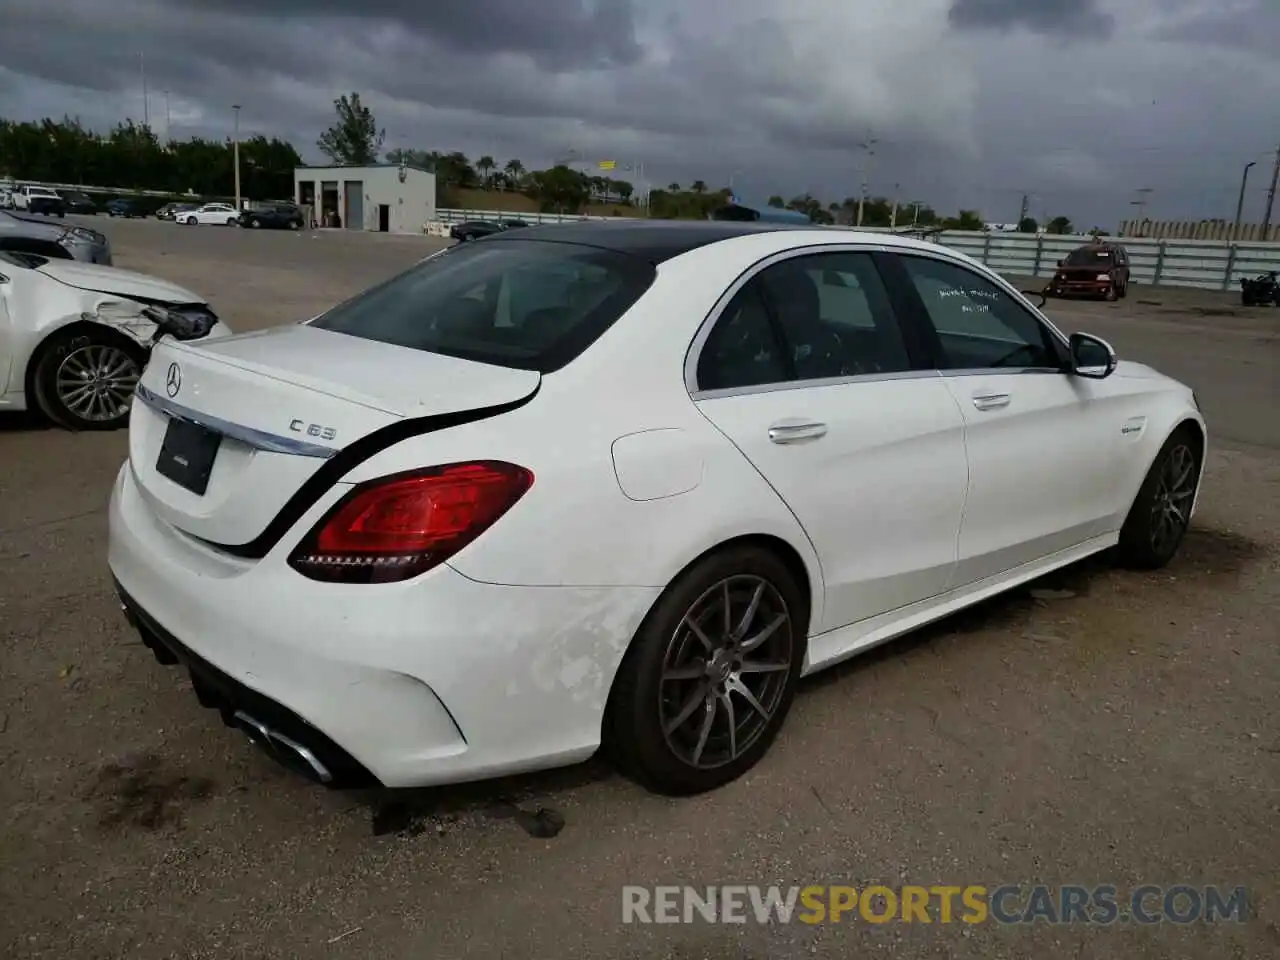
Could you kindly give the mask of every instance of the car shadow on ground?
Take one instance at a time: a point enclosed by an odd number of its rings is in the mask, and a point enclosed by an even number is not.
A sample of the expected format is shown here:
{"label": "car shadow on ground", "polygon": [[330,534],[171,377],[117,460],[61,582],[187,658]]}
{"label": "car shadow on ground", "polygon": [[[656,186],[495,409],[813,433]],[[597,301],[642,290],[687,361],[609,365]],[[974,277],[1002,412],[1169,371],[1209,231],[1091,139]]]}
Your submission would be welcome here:
{"label": "car shadow on ground", "polygon": [[[370,811],[374,835],[417,835],[433,831],[445,833],[450,823],[467,816],[512,821],[533,837],[555,837],[565,825],[564,817],[556,808],[558,797],[584,786],[621,779],[601,753],[587,762],[571,767],[470,784],[406,790],[378,790],[353,793],[353,797]],[[1088,595],[1097,583],[1118,573],[1113,552],[1108,550],[972,606],[852,658],[801,682],[798,697],[810,696],[865,671],[872,671],[889,659],[909,657],[947,637],[996,630],[1019,631],[1027,629],[1037,607]],[[1241,535],[1208,527],[1192,527],[1170,572],[1183,579],[1214,578],[1234,575],[1268,551],[1260,544]]]}
{"label": "car shadow on ground", "polygon": [[48,431],[54,429],[54,425],[38,413],[34,411],[25,411],[21,412],[10,412],[0,413],[0,434],[7,433]]}

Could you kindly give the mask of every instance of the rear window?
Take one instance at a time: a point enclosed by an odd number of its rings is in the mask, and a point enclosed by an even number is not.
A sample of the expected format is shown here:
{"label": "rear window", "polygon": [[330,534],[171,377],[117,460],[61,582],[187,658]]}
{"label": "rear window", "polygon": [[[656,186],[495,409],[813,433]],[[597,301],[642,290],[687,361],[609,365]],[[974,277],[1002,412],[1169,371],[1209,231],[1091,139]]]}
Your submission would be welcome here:
{"label": "rear window", "polygon": [[343,303],[313,321],[312,326],[380,342],[496,365],[549,373],[564,366],[581,354],[647,290],[656,274],[652,265],[638,258],[593,247],[555,242],[488,239],[455,246],[418,264],[406,272]]}

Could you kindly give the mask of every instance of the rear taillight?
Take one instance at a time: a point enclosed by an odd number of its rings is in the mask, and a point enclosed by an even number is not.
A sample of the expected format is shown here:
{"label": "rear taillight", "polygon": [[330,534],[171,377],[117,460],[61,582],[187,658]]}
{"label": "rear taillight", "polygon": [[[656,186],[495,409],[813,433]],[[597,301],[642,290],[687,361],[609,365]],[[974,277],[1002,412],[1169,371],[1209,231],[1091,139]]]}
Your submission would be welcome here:
{"label": "rear taillight", "polygon": [[515,504],[533,484],[533,473],[522,467],[501,461],[482,461],[439,466],[383,478],[356,486],[320,521],[288,558],[291,567],[311,579],[333,582],[364,583],[399,581],[414,577],[442,563],[478,537]]}

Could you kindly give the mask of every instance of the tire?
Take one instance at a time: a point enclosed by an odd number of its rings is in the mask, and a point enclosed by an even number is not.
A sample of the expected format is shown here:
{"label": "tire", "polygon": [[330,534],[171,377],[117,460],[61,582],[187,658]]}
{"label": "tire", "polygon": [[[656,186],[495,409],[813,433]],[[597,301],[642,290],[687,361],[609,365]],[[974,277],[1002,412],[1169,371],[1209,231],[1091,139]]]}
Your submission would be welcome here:
{"label": "tire", "polygon": [[228,218],[226,221],[226,226],[231,227],[235,226],[239,223],[238,218]]}
{"label": "tire", "polygon": [[262,224],[260,220],[256,218],[254,218],[249,221],[249,227],[256,229],[261,228]]}
{"label": "tire", "polygon": [[[805,655],[810,604],[804,589],[777,555],[759,546],[728,547],[703,558],[679,576],[662,594],[642,624],[623,660],[606,708],[604,747],[622,772],[655,792],[676,796],[702,793],[733,781],[751,769],[768,751],[791,707]],[[740,626],[758,590],[760,597],[743,640],[725,631],[724,597],[730,597],[730,621]],[[771,669],[738,672],[744,662]],[[754,710],[742,690],[746,689],[764,713]],[[708,655],[702,639],[709,640],[719,652]],[[750,644],[764,632],[767,637],[757,647]],[[663,677],[675,670],[693,675]],[[700,623],[701,636],[686,624]],[[729,718],[737,733],[730,742]]]}
{"label": "tire", "polygon": [[302,221],[298,220],[290,221],[289,228],[296,231],[302,229]]}
{"label": "tire", "polygon": [[1107,290],[1104,297],[1107,302],[1116,302],[1119,298],[1119,293],[1115,285],[1113,283]]}
{"label": "tire", "polygon": [[[73,431],[106,431],[119,429],[127,424],[134,390],[146,364],[147,352],[133,341],[106,328],[97,329],[83,327],[56,333],[42,344],[33,359],[31,380],[36,407],[55,424]],[[94,375],[101,377],[96,391],[88,378]],[[74,385],[82,376],[85,382],[78,387]]]}
{"label": "tire", "polygon": [[1193,427],[1184,424],[1173,432],[1159,451],[1142,484],[1121,530],[1116,556],[1122,566],[1134,569],[1151,570],[1163,568],[1174,557],[1186,531],[1199,483],[1202,447]]}
{"label": "tire", "polygon": [[185,222],[189,225],[195,226],[199,223],[196,217],[192,216],[187,218]]}
{"label": "tire", "polygon": [[1118,296],[1121,300],[1127,297],[1129,285],[1129,281],[1126,279],[1120,287],[1118,292]]}

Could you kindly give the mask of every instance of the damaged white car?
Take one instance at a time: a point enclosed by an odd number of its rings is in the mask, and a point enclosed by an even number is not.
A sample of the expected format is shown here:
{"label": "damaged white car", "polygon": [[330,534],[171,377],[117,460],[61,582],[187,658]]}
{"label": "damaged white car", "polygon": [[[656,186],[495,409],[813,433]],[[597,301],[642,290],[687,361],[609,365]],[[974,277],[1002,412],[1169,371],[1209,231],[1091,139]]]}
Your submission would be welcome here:
{"label": "damaged white car", "polygon": [[135,388],[149,357],[152,345],[166,334],[185,341],[230,334],[203,299],[188,290],[158,278],[119,269],[0,250],[0,412],[36,409],[58,424],[72,430],[111,430],[126,426]]}

